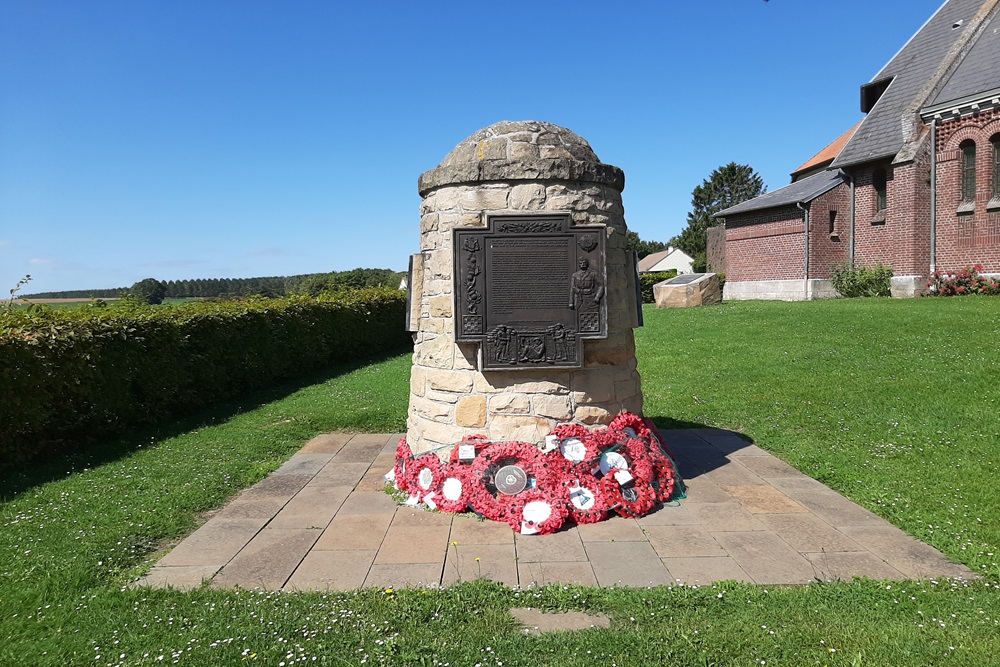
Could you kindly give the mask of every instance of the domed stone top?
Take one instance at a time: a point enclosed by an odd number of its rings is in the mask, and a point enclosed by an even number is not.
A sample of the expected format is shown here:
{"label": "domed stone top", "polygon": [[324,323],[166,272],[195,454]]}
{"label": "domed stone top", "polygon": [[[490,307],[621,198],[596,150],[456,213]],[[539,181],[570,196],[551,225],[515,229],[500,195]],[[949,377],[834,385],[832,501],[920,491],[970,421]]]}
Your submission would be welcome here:
{"label": "domed stone top", "polygon": [[621,169],[601,162],[586,140],[566,128],[549,123],[537,121],[501,121],[478,131],[457,145],[445,158],[438,167],[422,174],[417,184],[421,196],[438,187],[462,183],[521,180],[567,180],[600,183],[612,186],[620,191],[624,189],[624,174]]}

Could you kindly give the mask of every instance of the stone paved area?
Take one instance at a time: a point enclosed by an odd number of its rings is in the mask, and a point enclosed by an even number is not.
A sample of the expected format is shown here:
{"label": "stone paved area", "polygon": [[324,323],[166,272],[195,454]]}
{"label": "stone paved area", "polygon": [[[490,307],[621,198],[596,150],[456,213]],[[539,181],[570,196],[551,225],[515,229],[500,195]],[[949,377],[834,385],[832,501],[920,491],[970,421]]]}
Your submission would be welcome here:
{"label": "stone paved area", "polygon": [[167,554],[136,585],[188,589],[208,581],[210,586],[296,590],[352,590],[362,587],[440,586],[484,577],[511,586],[553,583],[641,587],[680,582],[694,586],[720,580],[737,580],[772,585],[864,577],[890,579],[976,576],[964,566],[951,563],[941,554],[731,432],[710,429],[664,431],[664,435],[688,486],[688,497],[638,519],[613,518],[603,523],[570,527],[550,536],[518,536],[505,524],[399,506],[384,491],[383,474],[391,469],[399,435],[330,434],[316,437],[271,476],[242,493]]}

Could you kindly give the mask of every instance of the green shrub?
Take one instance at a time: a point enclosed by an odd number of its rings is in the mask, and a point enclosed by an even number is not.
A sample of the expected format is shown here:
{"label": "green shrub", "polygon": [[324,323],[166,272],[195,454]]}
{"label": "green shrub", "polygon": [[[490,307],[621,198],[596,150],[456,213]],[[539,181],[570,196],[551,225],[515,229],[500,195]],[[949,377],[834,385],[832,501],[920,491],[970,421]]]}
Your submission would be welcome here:
{"label": "green shrub", "polygon": [[275,384],[338,362],[402,349],[412,341],[404,329],[405,294],[399,290],[369,289],[321,296],[217,302],[191,302],[170,306],[148,306],[133,300],[108,308],[4,310],[0,313],[0,469],[32,460],[60,447],[71,446],[187,413]]}
{"label": "green shrub", "polygon": [[834,266],[831,277],[832,284],[842,296],[849,298],[860,297],[887,297],[891,295],[891,279],[893,275],[892,267],[881,264],[865,267],[854,267],[845,262]]}
{"label": "green shrub", "polygon": [[653,286],[657,283],[676,277],[677,273],[676,269],[672,269],[668,271],[645,273],[640,274],[640,282],[642,298],[642,303],[654,303]]}

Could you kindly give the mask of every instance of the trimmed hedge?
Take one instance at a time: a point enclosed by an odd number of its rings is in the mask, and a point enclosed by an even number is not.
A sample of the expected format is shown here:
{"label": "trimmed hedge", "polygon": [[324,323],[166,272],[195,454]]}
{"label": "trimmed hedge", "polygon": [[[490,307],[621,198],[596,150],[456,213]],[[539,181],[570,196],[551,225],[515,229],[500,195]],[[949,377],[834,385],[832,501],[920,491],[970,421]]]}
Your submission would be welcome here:
{"label": "trimmed hedge", "polygon": [[658,283],[676,277],[678,272],[675,268],[667,271],[644,273],[640,274],[640,285],[643,303],[654,303],[654,299],[653,286]]}
{"label": "trimmed hedge", "polygon": [[66,309],[0,309],[0,469],[22,465],[49,453],[195,411],[339,362],[407,348],[413,342],[404,330],[405,294],[399,290],[371,289],[312,297],[302,296],[244,301],[198,302],[156,307],[134,304]]}

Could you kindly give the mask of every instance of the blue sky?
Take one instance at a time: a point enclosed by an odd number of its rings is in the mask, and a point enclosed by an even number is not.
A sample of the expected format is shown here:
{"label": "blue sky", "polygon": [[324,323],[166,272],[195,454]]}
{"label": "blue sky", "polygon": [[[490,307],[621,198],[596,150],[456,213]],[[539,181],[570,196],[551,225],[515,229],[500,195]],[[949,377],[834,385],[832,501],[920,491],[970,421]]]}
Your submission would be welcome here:
{"label": "blue sky", "polygon": [[565,126],[588,140],[601,160],[624,169],[626,221],[643,239],[666,241],[684,227],[692,190],[716,168],[732,161],[752,165],[771,191],[789,183],[789,173],[859,120],[859,86],[871,79],[941,4],[941,0],[698,0],[445,2],[175,1],[170,2],[6,0],[0,4],[0,296],[30,273],[29,292],[128,286],[143,278],[171,279],[274,276],[373,267],[403,270],[419,243],[417,179],[470,133],[501,120],[541,120]]}

